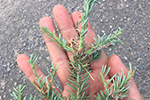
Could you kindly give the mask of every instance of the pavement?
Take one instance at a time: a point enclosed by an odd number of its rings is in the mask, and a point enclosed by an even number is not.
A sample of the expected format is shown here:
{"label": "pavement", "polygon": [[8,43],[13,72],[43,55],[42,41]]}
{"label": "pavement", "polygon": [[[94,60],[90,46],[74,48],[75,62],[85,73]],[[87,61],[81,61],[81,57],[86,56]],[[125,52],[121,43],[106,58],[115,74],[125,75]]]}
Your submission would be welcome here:
{"label": "pavement", "polygon": [[[34,93],[36,96],[38,93],[35,88],[32,88],[28,85],[29,81],[24,74],[19,68],[16,62],[16,59],[18,55],[23,53],[28,55],[33,54],[39,57],[37,64],[46,75],[46,67],[50,67],[51,61],[44,41],[42,36],[37,28],[32,26],[38,26],[39,19],[45,16],[53,17],[52,13],[52,9],[55,5],[60,4],[64,5],[68,10],[70,14],[74,11],[82,10],[83,2],[85,0],[0,0],[0,100],[9,100],[12,98],[10,95],[14,87],[18,86],[20,84],[26,85],[27,87],[24,92],[25,95],[29,96],[29,94]],[[123,33],[118,37],[123,41],[125,46],[118,42],[115,47],[112,46],[104,50],[108,58],[113,54],[117,54],[122,60],[124,64],[128,67],[129,61],[133,67],[138,67],[134,75],[135,80],[138,88],[144,100],[150,100],[150,0],[97,0],[100,1],[100,5],[95,5],[93,12],[91,16],[90,21],[96,33],[102,35],[104,31],[105,33],[110,34],[119,27],[124,28]],[[59,85],[58,87],[61,88],[60,81],[59,83],[57,76],[55,82],[55,83]]]}

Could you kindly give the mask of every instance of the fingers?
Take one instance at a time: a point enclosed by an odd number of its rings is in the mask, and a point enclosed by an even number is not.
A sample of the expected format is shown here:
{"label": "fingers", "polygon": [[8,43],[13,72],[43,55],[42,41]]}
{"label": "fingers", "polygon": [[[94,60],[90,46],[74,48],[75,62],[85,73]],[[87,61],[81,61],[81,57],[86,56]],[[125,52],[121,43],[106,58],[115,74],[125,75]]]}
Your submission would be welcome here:
{"label": "fingers", "polygon": [[[69,73],[68,68],[69,68],[68,59],[65,52],[55,43],[53,42],[47,42],[50,40],[44,36],[46,35],[44,33],[43,36],[46,42],[47,47],[53,63],[58,65],[59,67],[58,72],[57,70],[57,75],[60,80],[61,84],[62,84],[63,88],[64,89],[68,88],[67,81],[68,83],[68,79],[67,78]],[[47,17],[45,17],[41,19],[39,25],[40,23],[40,27],[44,26],[48,28],[49,29],[53,32],[55,29],[56,35],[58,35],[55,28],[54,24],[51,18]]]}
{"label": "fingers", "polygon": [[53,15],[58,26],[60,30],[60,31],[64,31],[63,34],[62,34],[65,39],[68,40],[72,39],[76,37],[76,31],[72,20],[67,10],[64,6],[60,5],[56,5],[53,9]]}
{"label": "fingers", "polygon": [[[121,69],[122,68],[124,72],[125,75],[127,75],[129,71],[124,65],[121,60],[117,55],[112,55],[108,60],[108,67],[111,67],[109,75],[110,75],[111,78],[114,74],[116,74],[120,72],[122,72]],[[132,84],[129,89],[129,97],[127,98],[130,98],[138,100],[142,100],[142,99],[138,90],[135,82],[133,77],[132,76],[131,82]]]}

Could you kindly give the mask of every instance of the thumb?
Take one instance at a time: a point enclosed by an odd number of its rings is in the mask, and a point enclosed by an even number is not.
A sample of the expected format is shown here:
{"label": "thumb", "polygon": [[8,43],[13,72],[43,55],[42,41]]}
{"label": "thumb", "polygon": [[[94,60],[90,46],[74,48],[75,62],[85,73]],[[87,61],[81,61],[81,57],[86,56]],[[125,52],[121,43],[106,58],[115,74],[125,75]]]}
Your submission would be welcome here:
{"label": "thumb", "polygon": [[[123,72],[121,71],[121,67],[122,68],[124,72],[125,75],[127,75],[129,71],[130,70],[126,68],[119,57],[116,55],[112,55],[108,60],[108,67],[111,67],[109,74],[110,78],[111,77],[115,74]],[[129,89],[129,94],[128,98],[139,100],[142,100],[142,97],[141,97],[136,85],[135,81],[134,80],[133,76],[132,75],[131,82],[132,83]]]}

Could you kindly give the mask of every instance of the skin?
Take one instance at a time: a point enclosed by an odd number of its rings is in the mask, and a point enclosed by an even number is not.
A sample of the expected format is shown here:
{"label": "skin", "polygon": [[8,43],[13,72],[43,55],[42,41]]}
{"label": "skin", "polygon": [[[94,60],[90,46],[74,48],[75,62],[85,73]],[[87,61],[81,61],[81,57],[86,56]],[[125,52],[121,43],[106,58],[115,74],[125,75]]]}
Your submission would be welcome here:
{"label": "skin", "polygon": [[[108,79],[112,77],[113,75],[118,73],[121,72],[121,68],[123,68],[124,73],[127,74],[129,70],[124,66],[120,59],[117,55],[112,55],[108,60],[107,58],[104,52],[105,51],[102,51],[103,55],[100,59],[96,61],[91,63],[90,66],[92,70],[91,74],[95,80],[89,79],[90,85],[90,87],[86,90],[88,91],[88,95],[92,95],[90,99],[94,98],[95,93],[99,93],[99,91],[104,89],[102,82],[98,77],[102,67],[102,65],[106,65],[111,68],[109,75],[107,77]],[[44,39],[46,42],[47,47],[51,58],[53,63],[61,66],[58,68],[57,74],[61,82],[63,89],[62,95],[68,97],[69,93],[66,91],[72,89],[67,85],[68,81],[67,76],[68,78],[69,71],[66,69],[69,69],[69,65],[68,62],[70,58],[71,57],[72,57],[71,53],[67,52],[67,53],[63,50],[56,44],[53,42],[47,42],[50,40],[47,38],[45,38],[45,34],[43,34]],[[75,24],[80,18],[80,12],[73,12],[71,15],[71,17],[66,9],[66,8],[61,5],[56,5],[53,9],[53,14],[56,22],[61,32],[62,31],[64,30],[63,35],[63,37],[67,40],[69,40],[76,37]],[[30,81],[36,80],[32,70],[30,66],[27,61],[29,60],[29,56],[28,58],[25,54],[22,54],[17,57],[17,62],[21,70],[23,71]],[[142,100],[142,98],[140,95],[133,77],[132,78],[131,83],[132,83],[131,87],[129,89],[129,98],[130,98],[138,100]],[[52,19],[48,17],[45,17],[41,19],[39,23],[40,27],[44,26],[50,29],[50,31],[54,31],[55,29],[56,35],[58,35],[56,31],[55,26]],[[89,22],[88,24],[88,29],[87,36],[85,37],[85,41],[88,43],[86,44],[90,44],[94,42],[93,37],[97,38],[96,37],[96,35],[93,30]],[[45,76],[41,70],[36,65],[36,70],[38,75],[43,75]],[[81,27],[82,26],[79,26],[79,30]]]}

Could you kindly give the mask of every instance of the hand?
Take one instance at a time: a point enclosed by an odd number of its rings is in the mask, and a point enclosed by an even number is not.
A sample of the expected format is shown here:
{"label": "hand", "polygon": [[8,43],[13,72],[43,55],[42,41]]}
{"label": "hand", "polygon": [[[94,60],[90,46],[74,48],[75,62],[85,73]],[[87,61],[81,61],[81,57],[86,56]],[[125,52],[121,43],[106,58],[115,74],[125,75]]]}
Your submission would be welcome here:
{"label": "hand", "polygon": [[[102,81],[100,80],[98,76],[101,71],[102,65],[109,65],[107,66],[112,68],[111,69],[109,74],[107,77],[108,79],[112,77],[115,74],[119,72],[121,72],[121,67],[122,67],[125,73],[126,74],[127,74],[129,70],[124,66],[118,56],[114,55],[112,55],[107,61],[107,58],[104,52],[105,51],[102,51],[103,57],[98,60],[94,62],[91,63],[90,66],[92,70],[91,74],[95,80],[90,79],[89,78],[90,86],[87,90],[89,95],[92,95],[91,99],[92,98],[94,98],[94,95],[104,89]],[[47,42],[50,40],[47,38],[45,38],[45,34],[43,34],[43,36],[46,42],[47,47],[53,63],[58,65],[60,66],[57,72],[58,78],[59,78],[63,88],[63,93],[62,91],[63,96],[64,96],[68,97],[69,93],[66,91],[69,90],[71,91],[71,88],[67,85],[68,81],[67,77],[68,77],[69,72],[68,70],[70,65],[68,63],[69,60],[72,55],[68,51],[67,53],[64,51],[57,45],[53,42]],[[81,14],[79,12],[75,12],[70,16],[68,12],[65,7],[61,6],[62,5],[58,5],[53,8],[53,14],[60,31],[64,31],[62,35],[67,40],[69,40],[76,37],[76,33],[75,26],[76,22],[80,19]],[[30,66],[27,61],[30,60],[28,59],[30,58],[23,54],[22,54],[18,56],[17,61],[18,64],[20,68],[25,74],[29,79],[31,81],[36,80],[32,70]],[[52,19],[48,17],[45,17],[40,20],[40,27],[44,26],[48,28],[53,32],[55,29],[56,35],[58,35],[56,31],[55,26]],[[129,98],[133,98],[137,100],[141,100],[142,99],[136,86],[134,79],[132,77],[132,84],[130,89]],[[92,44],[90,43],[94,42],[93,37],[96,37],[96,35],[93,30],[89,22],[88,25],[88,29],[89,29],[86,37],[85,38],[85,42],[86,40],[87,44]],[[40,69],[36,66],[36,70],[38,75],[44,75]],[[81,27],[82,26],[79,26],[79,30]]]}

